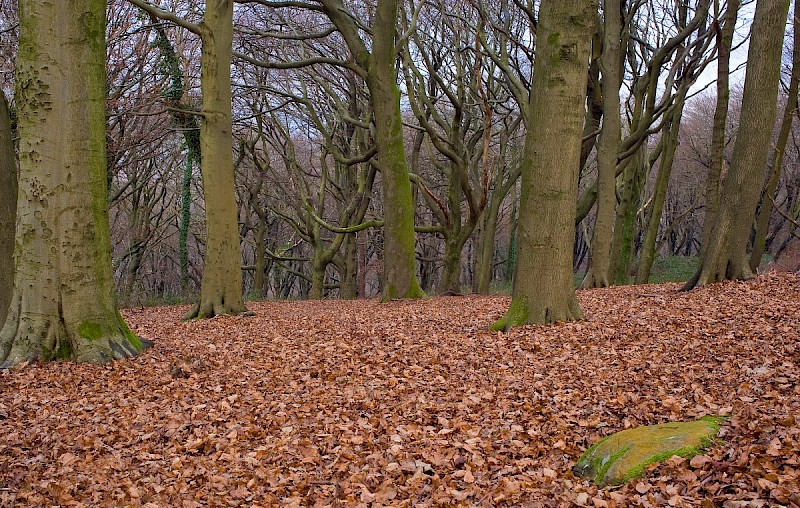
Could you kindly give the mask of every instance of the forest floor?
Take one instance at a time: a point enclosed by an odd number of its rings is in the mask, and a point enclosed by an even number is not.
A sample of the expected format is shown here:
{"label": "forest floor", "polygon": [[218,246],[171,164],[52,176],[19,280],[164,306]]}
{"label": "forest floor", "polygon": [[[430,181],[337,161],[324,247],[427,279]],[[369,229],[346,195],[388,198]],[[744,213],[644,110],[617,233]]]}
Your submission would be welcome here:
{"label": "forest floor", "polygon": [[[748,282],[720,283],[682,294],[677,284],[618,287],[577,292],[588,320],[546,327],[529,325],[501,335],[484,329],[503,314],[508,297],[438,297],[420,301],[250,302],[255,317],[222,317],[205,321],[179,322],[186,307],[139,308],[122,311],[134,330],[156,344],[136,359],[100,366],[65,363],[36,364],[0,373],[0,506],[595,506],[723,506],[800,506],[800,275],[768,274]],[[572,475],[571,467],[584,450],[603,436],[632,426],[698,418],[705,415],[730,415],[717,445],[691,461],[673,458],[623,487],[601,489]]]}

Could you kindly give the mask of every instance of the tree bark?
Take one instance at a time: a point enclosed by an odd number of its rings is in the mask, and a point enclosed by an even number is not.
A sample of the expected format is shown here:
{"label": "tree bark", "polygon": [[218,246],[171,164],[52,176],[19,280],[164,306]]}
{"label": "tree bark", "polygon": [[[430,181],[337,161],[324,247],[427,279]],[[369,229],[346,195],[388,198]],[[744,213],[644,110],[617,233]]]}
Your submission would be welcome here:
{"label": "tree bark", "polygon": [[202,41],[201,79],[203,119],[201,123],[200,140],[202,157],[201,168],[205,205],[207,237],[200,300],[187,315],[185,319],[208,318],[222,314],[237,314],[246,312],[242,294],[241,260],[232,152],[231,91],[230,63],[232,53],[233,15],[233,0],[207,0],[203,21],[200,25],[200,34]]}
{"label": "tree bark", "polygon": [[414,211],[409,173],[404,147],[402,118],[400,110],[400,93],[397,83],[397,74],[395,44],[395,30],[398,6],[397,0],[378,0],[373,27],[374,38],[367,81],[372,101],[375,123],[375,137],[378,148],[378,159],[381,171],[384,207],[384,275],[382,299],[386,301],[395,298],[417,298],[425,296],[416,275],[414,220]]}
{"label": "tree bark", "polygon": [[742,102],[740,121],[730,169],[722,185],[720,207],[710,235],[710,242],[701,257],[701,262],[696,273],[685,285],[685,290],[713,282],[729,279],[747,279],[752,277],[746,250],[754,218],[776,116],[778,88],[784,31],[790,0],[758,0],[755,11]]}
{"label": "tree bark", "polygon": [[576,206],[575,192],[578,175],[590,39],[597,5],[594,0],[543,0],[540,8],[535,67],[529,103],[531,121],[527,127],[522,166],[522,189],[519,224],[519,257],[515,273],[511,304],[504,317],[492,325],[492,329],[501,330],[528,323],[548,323],[581,319],[583,315],[577,302],[572,277],[572,252]]}
{"label": "tree bark", "polygon": [[653,194],[651,211],[642,242],[635,282],[637,284],[647,284],[656,253],[656,242],[661,223],[661,219],[675,155],[678,144],[678,138],[685,97],[685,89],[679,96],[673,109],[669,114],[669,119],[662,128],[663,144],[663,151]]}
{"label": "tree bark", "polygon": [[798,100],[798,86],[800,82],[800,34],[798,20],[800,16],[800,2],[795,1],[793,23],[794,29],[791,73],[787,96],[787,100],[783,114],[779,135],[772,154],[770,177],[765,189],[757,217],[753,245],[749,265],[752,272],[756,272],[764,253],[768,228],[776,192],[781,173],[784,154],[786,147],[794,116],[797,114]]}
{"label": "tree bark", "polygon": [[13,134],[9,107],[4,93],[0,90],[0,328],[4,324],[13,293],[14,271],[13,255],[16,220],[17,194],[17,178],[16,159],[13,138]]}
{"label": "tree bark", "polygon": [[17,102],[19,109],[20,163],[17,235],[16,239],[14,293],[6,322],[0,333],[0,367],[10,367],[26,361],[62,358],[99,363],[135,355],[148,344],[132,333],[118,312],[114,298],[107,196],[105,110],[105,0],[62,0],[56,3],[23,0],[19,3],[20,23],[20,42],[17,73]]}
{"label": "tree bark", "polygon": [[716,103],[712,131],[710,160],[705,185],[705,199],[704,222],[701,244],[701,258],[709,243],[719,204],[720,184],[724,158],[726,127],[730,96],[729,84],[730,56],[734,31],[738,14],[740,0],[729,0],[722,25],[715,23],[715,27],[717,34],[717,49],[718,55],[717,64]]}
{"label": "tree bark", "polygon": [[604,0],[604,19],[603,46],[600,61],[602,76],[603,108],[603,120],[597,154],[597,211],[590,250],[589,267],[581,287],[588,288],[605,287],[609,285],[610,252],[612,239],[616,201],[615,185],[617,160],[621,135],[620,101],[619,92],[621,87],[623,70],[621,63],[622,48],[621,39],[622,25],[620,0]]}

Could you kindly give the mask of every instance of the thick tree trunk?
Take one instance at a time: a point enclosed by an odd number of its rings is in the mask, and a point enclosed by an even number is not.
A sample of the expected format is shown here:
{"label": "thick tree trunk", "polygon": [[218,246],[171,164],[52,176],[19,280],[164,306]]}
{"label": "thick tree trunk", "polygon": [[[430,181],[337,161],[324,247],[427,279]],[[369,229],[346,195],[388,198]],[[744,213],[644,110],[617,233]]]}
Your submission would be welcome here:
{"label": "thick tree trunk", "polygon": [[623,69],[620,64],[622,51],[621,44],[622,21],[620,11],[620,0],[605,0],[604,9],[604,32],[601,59],[603,102],[603,123],[598,146],[597,163],[597,211],[590,250],[589,268],[581,286],[587,288],[605,287],[609,285],[609,273],[616,198],[615,186],[617,159],[621,135],[620,101],[619,92],[621,86]]}
{"label": "thick tree trunk", "polygon": [[685,285],[686,290],[709,283],[727,279],[747,279],[752,277],[746,250],[759,196],[776,116],[778,88],[784,31],[790,0],[758,0],[753,23],[742,102],[740,121],[730,169],[723,183],[719,210],[711,232],[709,244],[703,253],[697,272]]}
{"label": "thick tree trunk", "polygon": [[200,25],[202,42],[201,79],[203,113],[200,135],[202,159],[201,166],[206,212],[206,246],[200,300],[185,318],[208,318],[221,314],[239,314],[247,311],[243,301],[240,246],[237,222],[237,213],[232,151],[231,92],[230,63],[231,59],[233,24],[232,20],[233,0],[207,0],[203,23]]}
{"label": "thick tree trunk", "polygon": [[54,3],[23,0],[19,4],[21,36],[17,72],[17,103],[19,108],[20,166],[17,235],[16,239],[14,293],[6,322],[0,333],[0,361],[4,368],[26,361],[62,358],[91,362],[102,362],[136,355],[146,344],[130,331],[117,310],[113,290],[106,181],[105,84],[105,0],[62,0]]}
{"label": "thick tree trunk", "polygon": [[0,90],[0,328],[4,324],[12,296],[14,277],[14,265],[13,258],[16,218],[17,196],[17,179],[16,160],[9,107],[4,93]]}
{"label": "thick tree trunk", "polygon": [[773,151],[770,175],[757,216],[753,245],[749,263],[751,271],[756,272],[764,253],[769,221],[772,214],[773,202],[781,174],[783,159],[794,116],[797,114],[798,100],[798,86],[800,82],[800,25],[797,20],[800,16],[800,1],[795,1],[793,21],[794,30],[791,75],[788,89],[787,98],[777,142]]}
{"label": "thick tree trunk", "polygon": [[414,210],[409,172],[404,147],[402,118],[400,110],[400,93],[396,82],[397,76],[395,46],[395,29],[398,6],[397,0],[378,0],[373,28],[374,36],[367,83],[370,91],[375,121],[375,136],[382,181],[384,208],[384,276],[382,297],[384,301],[396,298],[417,298],[425,296],[416,276]]}
{"label": "thick tree trunk", "polygon": [[530,113],[532,122],[528,123],[522,165],[522,190],[519,225],[519,257],[515,274],[511,305],[504,317],[492,325],[493,329],[506,330],[514,326],[529,323],[545,323],[582,319],[583,315],[576,300],[572,273],[572,252],[576,206],[575,190],[577,183],[586,86],[586,66],[589,55],[589,45],[597,2],[590,0],[543,0],[540,8],[535,67],[530,96]]}

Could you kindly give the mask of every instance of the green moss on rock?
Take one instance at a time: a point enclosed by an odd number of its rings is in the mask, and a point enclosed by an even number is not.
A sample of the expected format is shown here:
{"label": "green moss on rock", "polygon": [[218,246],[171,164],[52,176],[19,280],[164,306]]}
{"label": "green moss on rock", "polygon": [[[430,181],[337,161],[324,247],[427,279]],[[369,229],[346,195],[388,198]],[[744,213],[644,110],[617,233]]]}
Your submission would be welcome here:
{"label": "green moss on rock", "polygon": [[574,466],[572,471],[578,476],[591,478],[598,486],[619,485],[642,475],[649,465],[663,461],[674,455],[688,458],[700,453],[714,441],[724,417],[706,417],[690,422],[672,422],[651,426],[638,427],[619,432],[604,438],[587,450]]}

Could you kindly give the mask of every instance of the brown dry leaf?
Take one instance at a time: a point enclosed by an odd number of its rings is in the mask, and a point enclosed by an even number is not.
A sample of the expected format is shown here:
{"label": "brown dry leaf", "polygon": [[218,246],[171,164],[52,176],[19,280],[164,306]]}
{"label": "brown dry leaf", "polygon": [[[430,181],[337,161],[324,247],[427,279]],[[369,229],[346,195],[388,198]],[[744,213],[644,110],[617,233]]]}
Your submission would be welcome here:
{"label": "brown dry leaf", "polygon": [[[391,302],[366,301],[250,302],[256,317],[222,317],[206,321],[180,322],[186,306],[123,310],[135,333],[154,341],[156,346],[134,359],[103,366],[53,363],[0,372],[0,506],[366,506],[569,506],[579,500],[584,506],[800,506],[800,429],[796,424],[800,406],[800,276],[772,273],[747,282],[725,282],[682,294],[676,284],[616,287],[577,292],[587,321],[549,326],[525,326],[502,335],[484,330],[508,308],[508,298],[472,296]],[[732,415],[722,428],[721,442],[691,461],[671,459],[646,471],[646,477],[615,489],[601,489],[575,478],[569,470],[583,451],[604,436],[631,426],[720,414]]]}

